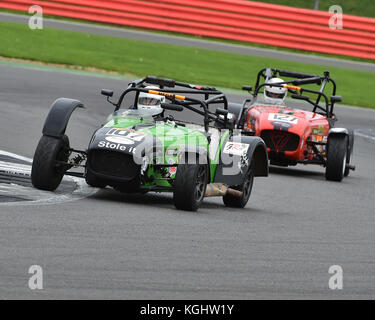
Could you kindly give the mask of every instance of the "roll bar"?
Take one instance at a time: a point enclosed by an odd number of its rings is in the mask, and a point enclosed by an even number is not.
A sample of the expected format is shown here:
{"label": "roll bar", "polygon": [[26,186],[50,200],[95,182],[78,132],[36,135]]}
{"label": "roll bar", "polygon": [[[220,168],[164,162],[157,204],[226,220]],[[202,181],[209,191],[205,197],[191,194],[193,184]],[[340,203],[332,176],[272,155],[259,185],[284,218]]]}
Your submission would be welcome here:
{"label": "roll bar", "polygon": [[[208,131],[208,123],[218,118],[209,109],[209,104],[223,104],[225,110],[228,110],[228,102],[226,96],[220,91],[212,87],[206,87],[180,82],[170,79],[148,76],[146,77],[129,83],[127,89],[124,90],[116,103],[109,100],[111,93],[109,90],[102,90],[102,92],[107,98],[108,102],[115,106],[115,111],[120,109],[125,96],[131,92],[136,92],[134,105],[137,105],[138,97],[140,92],[150,93],[163,96],[171,102],[171,104],[178,105],[204,116],[204,122],[205,130]],[[145,88],[149,85],[157,85],[161,89],[155,89]],[[204,95],[204,99],[193,98],[194,95]],[[227,115],[223,121],[227,122]],[[201,109],[196,108],[198,105]]]}
{"label": "roll bar", "polygon": [[[293,93],[292,98],[303,100],[307,101],[314,106],[313,113],[318,109],[322,110],[329,119],[333,116],[333,111],[335,102],[341,101],[341,97],[336,97],[336,83],[330,76],[329,70],[324,72],[323,76],[296,72],[292,71],[269,68],[259,70],[256,81],[255,90],[252,96],[257,97],[260,89],[267,85],[273,87],[284,87]],[[294,79],[275,84],[268,84],[267,81],[275,77],[289,77]],[[298,93],[302,96],[303,93],[310,93],[318,95],[315,101],[308,99],[298,97]],[[314,84],[322,85],[321,86],[319,91],[300,87],[301,85]],[[328,83],[332,83],[332,93],[330,98],[324,92]],[[324,99],[325,107],[320,106],[319,104],[322,98]],[[264,79],[264,83],[260,84],[262,78]]]}

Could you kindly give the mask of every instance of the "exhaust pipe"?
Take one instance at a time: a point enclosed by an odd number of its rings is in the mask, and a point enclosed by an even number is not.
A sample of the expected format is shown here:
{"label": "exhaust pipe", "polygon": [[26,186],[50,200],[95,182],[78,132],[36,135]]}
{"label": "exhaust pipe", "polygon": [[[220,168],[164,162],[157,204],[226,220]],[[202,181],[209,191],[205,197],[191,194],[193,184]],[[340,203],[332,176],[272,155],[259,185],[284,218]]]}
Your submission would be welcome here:
{"label": "exhaust pipe", "polygon": [[228,194],[229,194],[236,197],[241,197],[243,193],[243,192],[230,188],[225,184],[223,183],[210,183],[212,184],[208,184],[206,188],[205,197],[224,196]]}

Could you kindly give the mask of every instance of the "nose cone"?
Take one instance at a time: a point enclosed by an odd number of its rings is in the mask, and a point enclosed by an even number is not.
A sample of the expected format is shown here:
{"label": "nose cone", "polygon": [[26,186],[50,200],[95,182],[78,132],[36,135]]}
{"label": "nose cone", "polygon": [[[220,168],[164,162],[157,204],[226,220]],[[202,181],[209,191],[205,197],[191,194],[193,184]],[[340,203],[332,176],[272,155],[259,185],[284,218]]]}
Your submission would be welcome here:
{"label": "nose cone", "polygon": [[89,150],[106,150],[120,152],[129,154],[133,154],[144,153],[142,151],[154,145],[154,141],[153,136],[137,131],[130,129],[124,129],[104,127],[97,130],[90,144]]}
{"label": "nose cone", "polygon": [[308,127],[309,123],[309,120],[306,116],[305,112],[297,110],[289,109],[281,107],[269,107],[265,113],[263,109],[263,112],[259,113],[257,129],[258,127],[261,131],[265,130],[269,130],[284,131],[300,135],[304,132],[304,128]]}

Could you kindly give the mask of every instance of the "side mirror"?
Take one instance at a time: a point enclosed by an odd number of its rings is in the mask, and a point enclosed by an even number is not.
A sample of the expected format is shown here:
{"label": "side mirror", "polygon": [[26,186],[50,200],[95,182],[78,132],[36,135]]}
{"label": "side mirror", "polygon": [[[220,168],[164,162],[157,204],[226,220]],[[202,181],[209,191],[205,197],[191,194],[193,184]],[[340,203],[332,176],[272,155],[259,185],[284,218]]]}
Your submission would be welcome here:
{"label": "side mirror", "polygon": [[246,91],[250,91],[248,92],[252,91],[253,87],[252,89],[252,86],[242,86],[242,90]]}
{"label": "side mirror", "polygon": [[321,83],[321,78],[319,77],[312,77],[310,78],[306,78],[294,80],[292,83],[294,85],[314,84],[316,84],[320,85]]}
{"label": "side mirror", "polygon": [[228,113],[227,118],[228,126],[233,129],[235,126],[237,122],[236,115],[233,113]]}
{"label": "side mirror", "polygon": [[146,78],[146,82],[150,84],[152,84],[160,86],[171,87],[171,88],[175,87],[175,80],[163,78],[159,78],[154,76],[147,76]]}
{"label": "side mirror", "polygon": [[162,103],[161,106],[164,110],[181,111],[183,111],[183,106],[175,104]]}
{"label": "side mirror", "polygon": [[305,96],[297,94],[293,94],[290,96],[294,99],[308,101],[309,99],[309,97],[307,96]]}
{"label": "side mirror", "polygon": [[331,103],[335,103],[342,102],[342,97],[340,96],[332,96],[331,99]]}
{"label": "side mirror", "polygon": [[[218,120],[220,120],[226,129],[234,129],[237,121],[235,114],[228,112],[225,114],[218,114],[217,112],[218,118]],[[219,110],[226,111],[228,110],[221,109]],[[225,122],[225,118],[226,116],[226,120]]]}
{"label": "side mirror", "polygon": [[112,90],[104,89],[102,89],[101,92],[101,94],[108,97],[112,97],[114,93]]}
{"label": "side mirror", "polygon": [[228,114],[228,110],[220,108],[217,108],[215,112],[217,115],[221,115],[226,116]]}

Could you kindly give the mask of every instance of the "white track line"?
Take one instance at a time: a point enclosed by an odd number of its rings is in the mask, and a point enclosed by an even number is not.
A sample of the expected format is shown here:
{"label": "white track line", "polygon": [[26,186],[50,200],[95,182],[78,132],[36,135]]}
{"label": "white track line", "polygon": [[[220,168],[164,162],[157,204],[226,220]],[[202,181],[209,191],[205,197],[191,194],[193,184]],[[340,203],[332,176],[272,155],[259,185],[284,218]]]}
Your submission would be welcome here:
{"label": "white track line", "polygon": [[[28,201],[0,202],[0,206],[16,206],[51,204],[59,204],[73,201],[85,198],[96,193],[99,189],[88,186],[84,180],[84,179],[76,177],[67,177],[63,177],[65,181],[73,181],[76,186],[75,190],[71,193],[59,193],[59,189],[55,192],[43,191],[32,187],[22,186],[14,183],[8,184],[4,183],[0,183],[0,193],[4,193],[25,199],[30,200]],[[31,170],[32,159],[27,158],[19,155],[2,150],[0,150],[0,155],[3,155],[30,163],[30,165],[18,164],[4,161],[0,161],[0,172],[10,173],[21,176],[30,176]]]}
{"label": "white track line", "polygon": [[31,166],[29,165],[18,164],[2,161],[0,161],[0,172],[3,172],[13,174],[17,174],[28,175],[28,177],[31,173]]}
{"label": "white track line", "polygon": [[25,157],[9,152],[2,150],[0,150],[0,155],[8,156],[13,158],[27,162],[32,163],[32,159]]}
{"label": "white track line", "polygon": [[375,136],[373,135],[366,134],[360,131],[356,130],[354,131],[356,132],[354,132],[356,136],[359,136],[364,138],[369,139],[373,141],[375,141]]}

